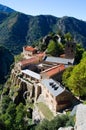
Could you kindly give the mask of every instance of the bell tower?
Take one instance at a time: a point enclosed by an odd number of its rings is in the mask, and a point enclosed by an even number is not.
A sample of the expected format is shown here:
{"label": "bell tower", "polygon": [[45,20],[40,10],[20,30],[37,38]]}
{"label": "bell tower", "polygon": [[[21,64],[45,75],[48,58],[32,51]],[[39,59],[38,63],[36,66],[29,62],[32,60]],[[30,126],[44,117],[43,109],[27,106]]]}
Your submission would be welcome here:
{"label": "bell tower", "polygon": [[67,42],[65,48],[65,58],[72,59],[75,57],[76,44],[75,42]]}

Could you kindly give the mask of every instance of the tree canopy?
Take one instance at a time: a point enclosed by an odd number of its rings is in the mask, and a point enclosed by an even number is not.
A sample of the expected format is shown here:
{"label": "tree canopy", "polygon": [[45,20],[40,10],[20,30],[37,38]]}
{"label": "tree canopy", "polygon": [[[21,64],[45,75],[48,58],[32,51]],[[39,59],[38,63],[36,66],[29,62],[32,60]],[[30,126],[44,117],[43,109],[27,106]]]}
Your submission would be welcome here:
{"label": "tree canopy", "polygon": [[63,77],[63,82],[74,94],[75,95],[81,97],[81,96],[85,96],[86,94],[86,58],[83,58],[79,64],[77,65],[72,69],[70,68],[69,70],[69,68],[64,72]]}
{"label": "tree canopy", "polygon": [[66,33],[64,36],[66,41],[69,42],[73,40],[73,38],[70,32]]}
{"label": "tree canopy", "polygon": [[80,61],[82,58],[82,56],[85,50],[82,46],[81,44],[76,44],[76,51],[75,58],[75,62],[76,64],[80,63]]}
{"label": "tree canopy", "polygon": [[73,116],[63,115],[59,115],[61,116],[57,115],[54,119],[50,121],[46,120],[42,120],[44,121],[42,122],[41,123],[37,125],[36,130],[58,130],[58,128],[62,127],[71,126],[69,125],[74,126],[74,117]]}
{"label": "tree canopy", "polygon": [[0,123],[1,121],[0,125],[2,125],[2,128],[4,123],[4,127],[8,130],[8,129],[11,130],[27,130],[28,124],[25,119],[27,113],[24,105],[21,103],[17,106],[16,105],[9,97],[10,96],[4,95],[3,96],[0,106],[1,107],[0,110]]}
{"label": "tree canopy", "polygon": [[50,40],[50,41],[47,48],[47,53],[53,56],[59,56],[63,51],[63,45],[60,43],[56,42],[52,40]]}

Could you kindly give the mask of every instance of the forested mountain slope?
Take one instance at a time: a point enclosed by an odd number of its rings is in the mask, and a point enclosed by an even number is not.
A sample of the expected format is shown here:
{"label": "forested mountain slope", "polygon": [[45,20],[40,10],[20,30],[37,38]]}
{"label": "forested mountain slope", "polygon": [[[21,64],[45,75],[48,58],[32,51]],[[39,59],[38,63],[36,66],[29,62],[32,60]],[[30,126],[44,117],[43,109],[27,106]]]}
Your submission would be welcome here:
{"label": "forested mountain slope", "polygon": [[[66,17],[58,18],[54,16],[48,15],[42,15],[36,16],[26,15],[22,13],[14,11],[10,13],[6,12],[2,12],[4,11],[2,9],[0,12],[0,44],[4,45],[10,49],[14,54],[16,54],[22,51],[22,47],[27,44],[32,44],[39,40],[39,39],[43,37],[51,32],[53,32],[57,33],[59,30],[64,34],[68,32],[69,32],[73,35],[74,39],[78,42],[82,42],[85,48],[86,46],[86,22],[72,17]],[[1,8],[1,4],[0,6]]]}
{"label": "forested mountain slope", "polygon": [[5,47],[0,46],[0,84],[5,82],[5,81],[7,77],[6,77],[10,71],[10,67],[14,61],[14,57],[13,56],[8,49],[4,48]]}

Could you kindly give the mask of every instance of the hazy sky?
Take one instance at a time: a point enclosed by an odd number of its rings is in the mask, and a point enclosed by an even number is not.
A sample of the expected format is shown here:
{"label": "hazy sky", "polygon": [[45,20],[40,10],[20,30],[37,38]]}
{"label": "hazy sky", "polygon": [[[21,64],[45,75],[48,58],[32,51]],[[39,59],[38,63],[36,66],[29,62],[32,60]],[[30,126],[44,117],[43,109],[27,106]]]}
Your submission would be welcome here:
{"label": "hazy sky", "polygon": [[86,22],[86,0],[0,0],[0,4],[2,4],[14,9],[21,12],[31,15],[49,14],[52,15],[59,17],[66,16],[70,16],[75,17],[79,19],[85,20]]}

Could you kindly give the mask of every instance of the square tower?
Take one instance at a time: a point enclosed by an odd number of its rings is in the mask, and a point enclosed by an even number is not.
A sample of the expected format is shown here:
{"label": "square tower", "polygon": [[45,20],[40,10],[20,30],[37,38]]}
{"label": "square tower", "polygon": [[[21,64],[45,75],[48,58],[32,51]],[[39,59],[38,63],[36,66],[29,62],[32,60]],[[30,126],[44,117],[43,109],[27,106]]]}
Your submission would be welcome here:
{"label": "square tower", "polygon": [[65,48],[65,58],[72,59],[75,57],[76,44],[75,42],[67,42]]}

